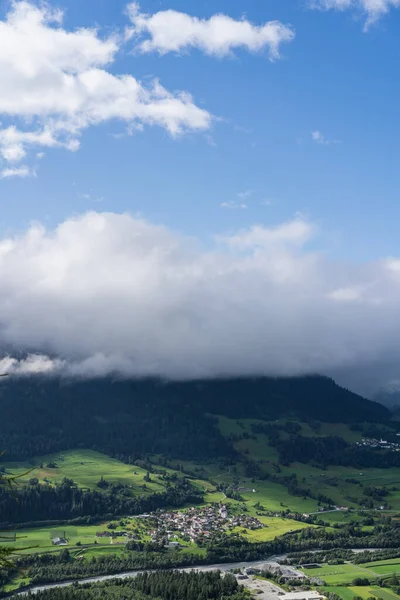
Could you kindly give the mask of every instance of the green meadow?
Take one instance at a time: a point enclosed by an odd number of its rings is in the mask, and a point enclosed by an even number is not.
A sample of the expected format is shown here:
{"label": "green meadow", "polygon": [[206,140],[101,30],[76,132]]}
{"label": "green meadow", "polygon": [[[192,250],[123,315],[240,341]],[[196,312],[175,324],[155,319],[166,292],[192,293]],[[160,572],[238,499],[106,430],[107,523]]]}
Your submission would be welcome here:
{"label": "green meadow", "polygon": [[390,559],[382,561],[365,564],[364,567],[373,570],[376,574],[384,576],[389,575],[389,576],[394,573],[400,574],[400,559]]}
{"label": "green meadow", "polygon": [[[146,471],[134,465],[128,465],[98,452],[90,450],[72,450],[44,456],[35,457],[29,461],[5,463],[6,472],[15,475],[23,475],[19,481],[21,484],[28,483],[30,478],[35,477],[42,483],[60,483],[63,478],[71,478],[79,487],[94,489],[101,477],[112,483],[120,483],[132,486],[133,492],[144,493],[141,488]],[[146,484],[149,491],[161,491],[164,486],[157,480],[157,476],[152,476],[152,481]],[[48,467],[51,463],[56,464],[56,468]]]}
{"label": "green meadow", "polygon": [[325,593],[331,592],[337,594],[343,600],[352,600],[356,597],[360,597],[364,600],[366,600],[371,597],[383,600],[399,600],[400,596],[396,594],[391,590],[387,589],[383,589],[377,586],[373,586],[357,587],[353,586],[349,587],[337,586],[327,586],[323,588]]}
{"label": "green meadow", "polygon": [[[10,546],[15,549],[15,554],[45,553],[47,552],[60,551],[64,546],[53,546],[52,539],[56,537],[66,537],[68,543],[66,547],[70,550],[84,550],[85,546],[95,545],[99,547],[107,546],[108,550],[111,545],[109,538],[96,538],[96,533],[106,530],[106,523],[93,526],[58,526],[21,529],[16,528],[11,532],[4,532],[4,536],[11,535],[16,536],[15,541],[7,543],[5,540],[0,544]],[[115,545],[121,546],[117,542],[119,538],[116,538]]]}
{"label": "green meadow", "polygon": [[341,565],[325,565],[320,568],[307,569],[303,569],[305,574],[310,577],[317,577],[323,579],[328,584],[334,585],[351,583],[357,577],[367,578],[371,580],[375,577],[371,570],[364,567],[364,565],[346,564]]}
{"label": "green meadow", "polygon": [[244,538],[253,543],[270,541],[289,532],[299,531],[304,528],[309,526],[309,525],[296,521],[290,519],[259,517],[260,521],[265,524],[265,528],[254,530],[245,530],[241,527],[235,528],[234,533],[240,533]]}
{"label": "green meadow", "polygon": [[[322,494],[332,499],[336,505],[345,506],[356,509],[363,495],[363,486],[386,486],[399,489],[391,489],[385,501],[390,504],[392,512],[400,511],[400,468],[382,469],[368,469],[358,470],[353,467],[329,466],[325,471],[309,464],[294,463],[287,467],[280,465],[280,474],[285,475],[296,474],[300,483],[316,494]],[[279,462],[276,449],[269,445],[268,437],[264,433],[254,435],[251,424],[259,422],[254,419],[242,419],[236,420],[225,417],[219,417],[218,422],[221,433],[226,436],[248,434],[252,437],[234,442],[235,449],[244,456],[249,456],[258,463],[262,470],[267,473],[275,473],[275,464]],[[320,423],[315,431],[306,423],[300,423],[302,435],[314,437],[337,435],[349,442],[355,442],[361,440],[361,433],[352,431],[347,424],[338,424]],[[278,509],[281,501],[293,510],[301,512],[312,512],[317,510],[317,504],[314,500],[289,497],[282,490],[282,486],[276,486],[280,493],[279,506],[274,501],[274,484],[268,483],[268,487],[271,493],[269,498],[265,500],[270,510]],[[331,522],[345,522],[351,518],[331,515],[322,517]],[[286,435],[283,431],[282,438]]]}

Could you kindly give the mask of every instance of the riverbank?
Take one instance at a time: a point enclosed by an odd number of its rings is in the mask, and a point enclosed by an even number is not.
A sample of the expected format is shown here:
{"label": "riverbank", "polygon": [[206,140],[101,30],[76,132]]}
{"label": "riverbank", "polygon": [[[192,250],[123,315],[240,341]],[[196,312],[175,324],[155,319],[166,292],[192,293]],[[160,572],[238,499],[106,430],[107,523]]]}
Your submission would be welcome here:
{"label": "riverbank", "polygon": [[[140,574],[145,572],[150,573],[156,571],[153,569],[143,569],[134,571],[128,571],[116,574],[97,576],[76,580],[71,580],[27,587],[22,590],[9,593],[6,598],[21,596],[25,596],[29,593],[34,594],[44,590],[49,590],[78,584],[82,585],[90,583],[97,583],[117,579],[125,579],[135,577]],[[217,571],[226,572],[237,569],[241,570],[253,568],[259,568],[267,563],[265,562],[284,560],[289,554],[280,554],[282,555],[269,556],[262,560],[227,563],[223,563],[208,565],[196,565],[174,569],[167,569],[182,572],[189,572],[193,570],[198,572]],[[370,549],[351,549],[355,553],[369,551],[371,552],[379,550],[379,548],[372,548]]]}

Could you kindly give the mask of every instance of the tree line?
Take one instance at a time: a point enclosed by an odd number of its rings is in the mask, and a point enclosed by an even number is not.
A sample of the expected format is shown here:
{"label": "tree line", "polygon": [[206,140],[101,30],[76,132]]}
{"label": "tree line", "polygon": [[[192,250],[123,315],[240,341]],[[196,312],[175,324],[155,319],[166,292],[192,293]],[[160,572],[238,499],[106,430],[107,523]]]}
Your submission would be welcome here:
{"label": "tree line", "polygon": [[43,522],[54,520],[69,520],[87,516],[95,521],[101,518],[107,518],[111,519],[121,515],[139,514],[145,512],[151,512],[159,508],[170,507],[180,507],[187,503],[196,504],[203,502],[203,495],[199,490],[193,487],[187,478],[181,477],[173,484],[167,481],[165,490],[147,495],[134,496],[129,486],[121,484],[112,484],[104,490],[81,489],[70,479],[64,478],[62,482],[53,486],[48,484],[41,484],[19,487],[11,490],[6,486],[0,486],[0,513],[2,521],[0,528],[6,528],[13,524],[18,524],[37,521]]}
{"label": "tree line", "polygon": [[79,586],[73,585],[66,588],[57,588],[38,592],[33,595],[29,594],[28,598],[32,597],[38,600],[90,600],[94,599],[119,600],[248,600],[248,595],[238,583],[234,575],[228,574],[222,577],[220,572],[194,573],[172,571],[170,572],[163,572],[139,574],[134,578],[126,580],[116,580]]}

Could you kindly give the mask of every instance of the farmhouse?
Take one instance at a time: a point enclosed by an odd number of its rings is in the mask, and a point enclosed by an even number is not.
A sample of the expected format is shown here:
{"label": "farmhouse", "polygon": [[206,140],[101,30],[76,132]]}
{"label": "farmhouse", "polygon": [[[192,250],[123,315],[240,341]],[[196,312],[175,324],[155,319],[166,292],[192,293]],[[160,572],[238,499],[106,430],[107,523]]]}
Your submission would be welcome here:
{"label": "farmhouse", "polygon": [[56,537],[52,539],[52,544],[58,546],[67,545],[68,543],[67,539],[63,537]]}
{"label": "farmhouse", "polygon": [[171,548],[179,548],[181,546],[179,542],[170,542],[165,545],[165,546]]}

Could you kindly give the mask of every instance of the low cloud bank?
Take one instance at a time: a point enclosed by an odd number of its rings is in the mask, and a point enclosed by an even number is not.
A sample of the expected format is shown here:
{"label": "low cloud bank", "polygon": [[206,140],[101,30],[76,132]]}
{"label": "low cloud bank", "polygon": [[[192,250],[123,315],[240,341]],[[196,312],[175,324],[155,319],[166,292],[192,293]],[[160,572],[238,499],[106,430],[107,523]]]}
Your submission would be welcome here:
{"label": "low cloud bank", "polygon": [[330,260],[321,253],[310,251],[307,244],[315,238],[316,226],[300,218],[274,227],[257,226],[228,235],[216,236],[214,249],[204,251],[197,242],[163,227],[125,214],[91,212],[63,222],[54,231],[35,224],[21,235],[0,240],[0,347],[16,349],[0,361],[0,371],[12,374],[51,373],[93,377],[114,374],[125,376],[158,376],[170,378],[197,378],[219,376],[294,375],[311,373],[332,374],[354,389],[366,392],[399,378],[398,358],[400,351],[400,259],[390,258],[357,266]]}

